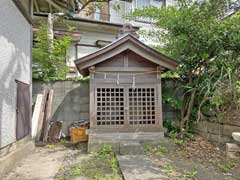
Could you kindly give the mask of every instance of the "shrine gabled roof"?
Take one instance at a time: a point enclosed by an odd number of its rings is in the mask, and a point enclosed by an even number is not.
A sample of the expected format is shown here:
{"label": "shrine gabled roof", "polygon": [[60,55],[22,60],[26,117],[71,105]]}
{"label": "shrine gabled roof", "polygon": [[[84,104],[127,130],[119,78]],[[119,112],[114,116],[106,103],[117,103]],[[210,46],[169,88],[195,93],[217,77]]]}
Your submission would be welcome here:
{"label": "shrine gabled roof", "polygon": [[150,61],[166,69],[174,70],[178,66],[178,62],[175,60],[161,53],[146,45],[139,40],[134,36],[131,34],[127,34],[106,46],[93,53],[80,58],[74,61],[79,71],[83,76],[87,76],[89,73],[88,68],[107,60],[110,58],[115,56],[127,50],[129,50]]}

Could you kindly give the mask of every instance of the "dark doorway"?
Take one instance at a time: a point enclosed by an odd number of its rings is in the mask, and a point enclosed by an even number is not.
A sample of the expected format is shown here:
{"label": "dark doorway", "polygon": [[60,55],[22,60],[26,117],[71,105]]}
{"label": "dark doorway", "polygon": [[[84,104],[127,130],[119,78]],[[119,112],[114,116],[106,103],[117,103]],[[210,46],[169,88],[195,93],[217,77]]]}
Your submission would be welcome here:
{"label": "dark doorway", "polygon": [[18,140],[23,138],[27,136],[30,132],[31,123],[30,120],[31,115],[30,114],[30,107],[31,109],[30,102],[30,88],[29,84],[24,83],[16,80],[17,86],[17,106],[16,110],[17,114],[16,129],[16,139]]}

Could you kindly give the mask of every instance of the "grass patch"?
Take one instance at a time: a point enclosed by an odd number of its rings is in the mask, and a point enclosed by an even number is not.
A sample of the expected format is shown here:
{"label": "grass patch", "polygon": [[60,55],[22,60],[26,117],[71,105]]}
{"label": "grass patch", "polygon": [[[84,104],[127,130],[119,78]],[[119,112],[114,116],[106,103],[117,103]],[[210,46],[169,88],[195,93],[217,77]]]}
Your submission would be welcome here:
{"label": "grass patch", "polygon": [[118,162],[115,155],[112,150],[112,146],[104,145],[99,152],[92,154],[87,158],[86,159],[82,159],[80,162],[73,165],[69,168],[68,167],[68,172],[63,173],[69,175],[67,176],[60,176],[54,179],[59,180],[70,180],[76,177],[82,177],[93,180],[122,180],[122,176],[121,176],[118,164]]}
{"label": "grass patch", "polygon": [[237,164],[237,162],[233,160],[227,160],[227,161],[219,163],[217,166],[221,172],[222,171],[224,173],[228,173],[229,172],[235,168]]}
{"label": "grass patch", "polygon": [[160,156],[168,152],[168,149],[166,147],[159,145],[156,149],[155,154],[156,156]]}
{"label": "grass patch", "polygon": [[163,170],[166,174],[171,175],[174,171],[173,167],[171,165],[167,165]]}
{"label": "grass patch", "polygon": [[144,147],[144,152],[147,153],[152,153],[153,151],[153,147],[151,145],[147,144],[145,144]]}

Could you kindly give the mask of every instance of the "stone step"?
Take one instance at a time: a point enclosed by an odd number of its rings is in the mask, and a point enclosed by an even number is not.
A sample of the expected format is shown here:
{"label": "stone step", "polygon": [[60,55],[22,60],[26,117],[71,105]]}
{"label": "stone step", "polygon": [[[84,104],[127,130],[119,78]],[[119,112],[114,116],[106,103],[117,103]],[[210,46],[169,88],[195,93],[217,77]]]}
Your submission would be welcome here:
{"label": "stone step", "polygon": [[240,132],[233,132],[232,135],[234,140],[240,143]]}
{"label": "stone step", "polygon": [[128,133],[91,133],[90,131],[89,135],[88,148],[88,152],[96,152],[100,150],[103,145],[108,145],[112,146],[113,150],[116,154],[128,155],[139,154],[144,154],[144,145],[147,144],[153,144],[151,145],[158,144],[164,141],[164,133],[162,132],[148,132]]}
{"label": "stone step", "polygon": [[144,149],[143,145],[138,142],[122,142],[124,143],[120,143],[119,152],[120,155],[133,155],[144,154]]}
{"label": "stone step", "polygon": [[122,174],[123,174],[124,180],[169,180],[169,178],[162,172],[160,168],[155,165],[146,155],[118,155],[117,157]]}

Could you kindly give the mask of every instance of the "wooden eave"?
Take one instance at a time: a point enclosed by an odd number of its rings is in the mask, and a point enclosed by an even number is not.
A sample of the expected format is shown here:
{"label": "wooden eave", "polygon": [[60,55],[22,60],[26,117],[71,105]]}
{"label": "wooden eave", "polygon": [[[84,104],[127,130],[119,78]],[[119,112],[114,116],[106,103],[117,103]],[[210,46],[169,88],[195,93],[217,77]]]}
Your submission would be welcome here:
{"label": "wooden eave", "polygon": [[31,16],[24,7],[21,3],[21,1],[19,0],[12,0],[12,1],[19,10],[24,17],[28,22],[28,23],[32,25],[33,24]]}
{"label": "wooden eave", "polygon": [[78,59],[74,61],[79,72],[84,76],[90,75],[89,74],[88,68],[102,62],[107,60],[127,50],[130,50],[142,57],[166,69],[173,70],[178,66],[178,62],[175,60],[169,57],[162,54],[146,45],[139,40],[131,34],[127,34],[122,37],[118,39],[110,44],[93,53]]}

